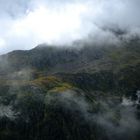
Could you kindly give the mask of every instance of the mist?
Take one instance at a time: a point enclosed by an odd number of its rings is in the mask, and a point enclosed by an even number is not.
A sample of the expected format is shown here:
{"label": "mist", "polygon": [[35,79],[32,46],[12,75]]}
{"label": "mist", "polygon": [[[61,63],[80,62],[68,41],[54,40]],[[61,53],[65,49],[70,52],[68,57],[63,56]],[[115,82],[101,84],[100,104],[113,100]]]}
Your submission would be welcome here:
{"label": "mist", "polygon": [[7,140],[11,139],[18,140],[73,140],[139,140],[140,120],[140,65],[140,21],[139,17],[140,9],[140,1],[138,0],[54,0],[0,0],[0,140]]}
{"label": "mist", "polygon": [[[105,137],[109,140],[121,140],[125,139],[129,140],[133,139],[137,139],[138,133],[139,133],[140,125],[139,119],[137,117],[137,109],[136,102],[133,101],[127,97],[123,98],[123,100],[121,101],[114,99],[111,100],[107,98],[101,98],[103,97],[96,99],[95,97],[93,102],[89,102],[86,98],[85,93],[80,92],[78,93],[75,91],[67,91],[62,93],[51,95],[53,94],[48,94],[45,98],[45,103],[48,105],[56,107],[65,108],[67,112],[68,111],[74,114],[78,112],[78,114],[77,115],[82,117],[84,122],[85,121],[89,126],[97,128],[96,129],[96,130],[91,133],[95,133],[99,129],[100,130],[99,135],[104,135],[103,136],[104,139]],[[102,136],[100,136],[96,138],[98,139],[102,139]],[[127,99],[129,102],[129,104],[125,102]],[[97,112],[95,111],[96,109],[94,108],[98,108]],[[130,102],[133,102],[133,104],[131,103]]]}
{"label": "mist", "polygon": [[68,45],[75,41],[89,38],[89,36],[92,36],[91,40],[95,43],[103,43],[108,41],[118,43],[119,39],[111,30],[118,29],[123,31],[126,30],[127,32],[123,34],[125,38],[129,38],[130,36],[139,35],[140,31],[140,22],[138,17],[140,12],[139,5],[139,0],[132,0],[134,1],[126,0],[111,0],[107,1],[103,0],[86,0],[88,1],[80,0],[74,0],[70,1],[64,0],[54,1],[47,1],[43,0],[39,1],[35,0],[23,1],[24,0],[19,1],[15,0],[13,1],[1,0],[0,3],[1,7],[0,8],[0,24],[1,28],[0,33],[0,54],[8,52],[12,50],[30,49],[41,43],[45,43],[59,46],[60,45],[70,46]]}
{"label": "mist", "polygon": [[[139,104],[139,91],[135,92],[138,98],[135,101],[131,100],[131,96],[115,98],[115,96],[107,96],[107,92],[105,97],[103,96],[101,91],[98,91],[98,94],[92,90],[91,93],[86,93],[85,91],[75,88],[69,90],[59,91],[51,90],[47,91],[42,89],[43,85],[37,84],[32,80],[36,80],[32,76],[32,69],[22,69],[22,70],[7,74],[8,79],[7,83],[9,87],[7,93],[1,94],[0,101],[1,101],[0,108],[0,118],[2,123],[5,118],[7,119],[7,124],[9,124],[8,121],[12,121],[13,124],[17,126],[21,124],[26,127],[26,131],[24,133],[25,136],[28,135],[29,129],[34,126],[36,128],[33,123],[41,122],[43,120],[43,123],[51,130],[46,131],[49,135],[51,131],[55,130],[55,127],[58,127],[59,125],[53,126],[51,123],[59,119],[58,123],[62,121],[64,123],[66,120],[66,128],[64,129],[60,124],[60,129],[68,130],[69,132],[74,128],[70,127],[67,128],[68,123],[73,124],[77,119],[79,124],[76,124],[77,129],[84,131],[83,125],[86,126],[89,136],[87,139],[90,139],[90,135],[94,134],[97,140],[103,139],[112,140],[121,140],[126,139],[128,140],[137,139],[138,137],[140,126],[139,117],[138,119],[137,112],[138,112],[137,107]],[[42,134],[39,128],[35,132],[41,137]],[[55,83],[51,83],[49,88]],[[21,130],[25,128],[20,126]],[[43,116],[46,120],[46,121],[41,117]],[[54,82],[58,81],[56,79]],[[46,86],[48,84],[46,81]],[[81,133],[78,135],[82,135]]]}

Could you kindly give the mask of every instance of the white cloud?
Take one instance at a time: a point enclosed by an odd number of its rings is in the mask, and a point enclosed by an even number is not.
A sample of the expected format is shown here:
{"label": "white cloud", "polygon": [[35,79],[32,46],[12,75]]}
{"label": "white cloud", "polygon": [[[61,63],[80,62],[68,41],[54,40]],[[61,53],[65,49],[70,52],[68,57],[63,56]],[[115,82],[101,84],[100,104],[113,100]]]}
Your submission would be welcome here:
{"label": "white cloud", "polygon": [[52,44],[66,44],[71,42],[75,40],[85,38],[88,34],[92,32],[94,40],[99,40],[100,43],[102,39],[110,38],[110,37],[114,38],[111,33],[103,31],[100,27],[105,26],[117,25],[123,28],[129,28],[129,30],[134,30],[130,32],[135,34],[135,32],[139,33],[140,21],[138,17],[138,14],[140,11],[139,5],[140,3],[138,0],[131,1],[127,0],[107,0],[109,1],[103,0],[74,0],[70,1],[66,0],[52,0],[51,2],[46,0],[39,0],[41,1],[35,0],[23,1],[19,2],[18,0],[9,1],[5,0],[0,0],[0,5],[1,3],[0,10],[1,14],[0,15],[0,54],[15,49],[29,49],[36,46],[40,43],[44,43],[44,42]]}
{"label": "white cloud", "polygon": [[21,36],[25,36],[31,33],[35,36],[41,41],[40,44],[43,41],[47,41],[48,43],[52,43],[53,41],[57,41],[62,40],[62,36],[63,38],[67,35],[71,38],[69,39],[73,38],[73,34],[74,36],[78,36],[78,30],[80,30],[82,24],[80,19],[81,14],[86,11],[87,6],[86,8],[84,5],[78,5],[69,5],[67,6],[63,9],[59,9],[52,11],[48,8],[43,6],[41,6],[33,11],[29,12],[28,13],[25,17],[16,21],[14,25],[12,30],[16,35]]}
{"label": "white cloud", "polygon": [[0,39],[0,50],[1,50],[5,49],[2,47],[5,46],[5,40],[1,38]]}
{"label": "white cloud", "polygon": [[[13,19],[9,20],[10,27],[6,26],[9,28],[5,31],[4,30],[5,35],[0,35],[0,36],[4,37],[6,43],[5,44],[1,44],[1,46],[6,47],[11,45],[12,49],[16,49],[20,48],[19,49],[23,48],[24,49],[28,46],[27,48],[34,47],[34,45],[36,45],[40,43],[45,42],[52,44],[62,44],[70,42],[76,39],[80,39],[80,38],[85,35],[81,32],[84,25],[82,24],[84,23],[82,19],[84,14],[87,12],[88,8],[89,7],[85,4],[81,3],[78,3],[74,4],[65,4],[63,8],[61,7],[53,8],[46,5],[39,5],[39,6],[35,8],[37,9],[27,10],[25,15],[19,18],[13,20]],[[85,34],[86,35],[88,31],[88,27],[86,27]],[[21,46],[21,48],[18,47]]]}

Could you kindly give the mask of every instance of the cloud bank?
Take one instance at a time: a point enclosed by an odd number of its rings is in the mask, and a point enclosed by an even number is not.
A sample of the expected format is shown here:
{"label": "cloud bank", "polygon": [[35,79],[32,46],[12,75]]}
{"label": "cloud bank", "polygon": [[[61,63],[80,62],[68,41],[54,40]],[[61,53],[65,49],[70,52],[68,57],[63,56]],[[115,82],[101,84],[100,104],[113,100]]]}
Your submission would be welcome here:
{"label": "cloud bank", "polygon": [[64,45],[72,42],[76,40],[80,40],[87,37],[91,33],[93,40],[98,40],[99,42],[103,39],[109,38],[114,41],[117,41],[113,33],[107,30],[104,30],[104,28],[118,28],[128,30],[130,34],[140,34],[140,21],[139,17],[140,9],[139,4],[140,6],[140,0],[132,0],[134,1],[126,0],[73,0],[70,1],[66,0],[27,0],[29,1],[21,0],[0,0],[0,54],[16,49],[29,49],[41,43],[56,44]]}

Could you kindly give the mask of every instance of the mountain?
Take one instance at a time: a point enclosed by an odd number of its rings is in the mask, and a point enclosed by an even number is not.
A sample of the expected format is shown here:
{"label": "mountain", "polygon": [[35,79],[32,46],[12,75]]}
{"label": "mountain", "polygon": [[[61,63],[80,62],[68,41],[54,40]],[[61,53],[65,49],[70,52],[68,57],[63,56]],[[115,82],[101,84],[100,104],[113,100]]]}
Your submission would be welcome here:
{"label": "mountain", "polygon": [[69,47],[49,46],[45,44],[39,45],[31,50],[25,51],[17,50],[0,56],[0,135],[0,139],[3,140],[57,140],[108,140],[112,139],[117,140],[139,140],[140,136],[138,132],[140,125],[140,112],[139,108],[140,96],[140,72],[140,39],[131,39],[116,45],[108,45],[100,46],[90,43],[86,43],[81,47]]}

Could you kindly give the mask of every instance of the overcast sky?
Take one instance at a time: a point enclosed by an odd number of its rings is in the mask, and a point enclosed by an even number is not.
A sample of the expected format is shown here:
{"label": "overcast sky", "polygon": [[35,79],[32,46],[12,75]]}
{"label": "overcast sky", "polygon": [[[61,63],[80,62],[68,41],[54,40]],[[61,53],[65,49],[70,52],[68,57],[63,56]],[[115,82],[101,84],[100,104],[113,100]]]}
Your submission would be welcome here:
{"label": "overcast sky", "polygon": [[140,17],[139,19],[140,11],[140,0],[0,0],[0,54],[8,52],[12,50],[19,49],[28,49],[32,48],[41,43],[56,44],[68,44],[73,41],[85,38],[91,33],[93,38],[94,39],[99,41],[106,38],[110,38],[115,40],[113,34],[110,32],[103,30],[103,27],[111,27],[115,28],[117,27],[122,28],[129,30],[130,34],[140,34]]}

